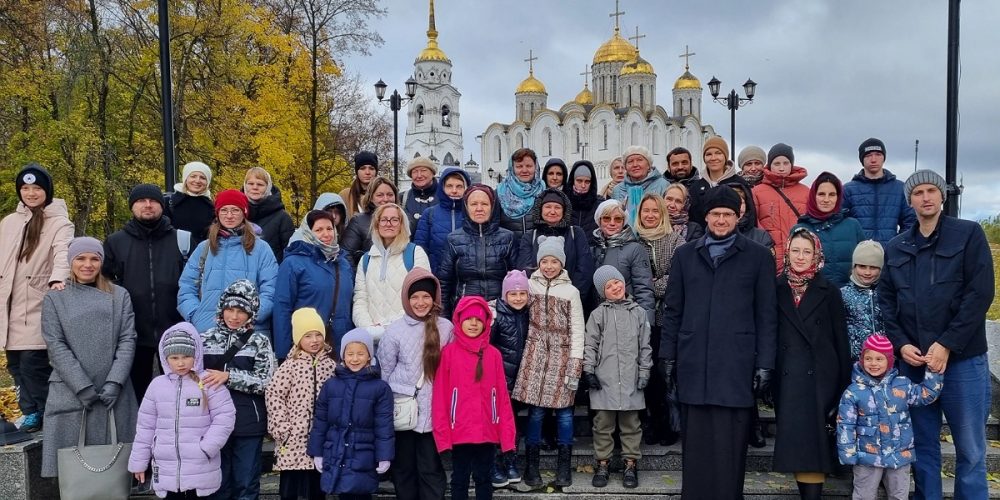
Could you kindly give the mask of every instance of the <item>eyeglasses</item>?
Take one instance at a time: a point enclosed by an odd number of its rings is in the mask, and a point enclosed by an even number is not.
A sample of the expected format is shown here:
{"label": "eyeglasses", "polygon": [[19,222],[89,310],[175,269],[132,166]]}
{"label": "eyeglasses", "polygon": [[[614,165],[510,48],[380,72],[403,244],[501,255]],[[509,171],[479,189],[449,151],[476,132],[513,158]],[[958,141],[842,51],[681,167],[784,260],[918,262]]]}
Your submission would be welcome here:
{"label": "eyeglasses", "polygon": [[602,222],[624,223],[625,220],[624,217],[618,216],[602,216],[601,219]]}
{"label": "eyeglasses", "polygon": [[242,210],[236,207],[226,207],[219,209],[219,215],[233,215],[242,214],[243,212]]}
{"label": "eyeglasses", "polygon": [[389,218],[379,218],[379,224],[393,226],[397,225],[401,222],[401,218],[397,217],[393,217]]}
{"label": "eyeglasses", "polygon": [[737,216],[735,212],[730,211],[724,212],[711,211],[706,214],[706,218],[719,219],[735,219]]}

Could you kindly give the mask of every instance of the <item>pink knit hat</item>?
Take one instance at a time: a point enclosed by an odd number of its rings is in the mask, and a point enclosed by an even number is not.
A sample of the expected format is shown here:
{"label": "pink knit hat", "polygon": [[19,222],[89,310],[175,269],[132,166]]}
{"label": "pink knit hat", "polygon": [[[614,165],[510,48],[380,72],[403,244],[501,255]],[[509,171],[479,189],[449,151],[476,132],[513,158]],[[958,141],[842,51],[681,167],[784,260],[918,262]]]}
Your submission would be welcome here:
{"label": "pink knit hat", "polygon": [[887,358],[889,370],[894,364],[894,360],[893,347],[890,341],[885,336],[878,334],[873,334],[867,338],[862,347],[861,354],[862,359],[866,350],[871,350],[884,355]]}
{"label": "pink knit hat", "polygon": [[520,270],[512,270],[507,273],[502,283],[502,292],[501,297],[505,302],[508,291],[528,291],[528,278],[525,272]]}

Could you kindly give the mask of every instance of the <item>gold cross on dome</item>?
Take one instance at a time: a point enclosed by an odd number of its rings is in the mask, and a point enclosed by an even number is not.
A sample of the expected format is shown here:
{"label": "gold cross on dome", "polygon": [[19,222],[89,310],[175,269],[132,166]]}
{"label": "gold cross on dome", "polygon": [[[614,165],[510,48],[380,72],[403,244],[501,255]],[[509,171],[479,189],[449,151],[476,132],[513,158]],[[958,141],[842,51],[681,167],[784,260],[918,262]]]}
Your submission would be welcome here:
{"label": "gold cross on dome", "polygon": [[685,58],[685,70],[687,71],[689,68],[689,57],[697,54],[690,52],[690,51],[688,46],[686,44],[685,49],[685,53],[684,53],[678,56],[681,58]]}

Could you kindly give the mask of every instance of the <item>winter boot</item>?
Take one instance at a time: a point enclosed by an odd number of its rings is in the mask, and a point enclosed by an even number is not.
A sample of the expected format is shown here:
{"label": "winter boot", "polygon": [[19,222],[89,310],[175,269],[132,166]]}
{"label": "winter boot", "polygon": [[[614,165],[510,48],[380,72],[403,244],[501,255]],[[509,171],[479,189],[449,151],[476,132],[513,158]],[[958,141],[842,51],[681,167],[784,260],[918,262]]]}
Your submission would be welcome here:
{"label": "winter boot", "polygon": [[634,488],[638,487],[637,461],[633,459],[626,459],[625,462],[623,476],[623,486],[626,488]]}
{"label": "winter boot", "polygon": [[811,483],[797,482],[798,487],[800,494],[800,498],[803,500],[820,500],[822,497],[823,483]]}
{"label": "winter boot", "polygon": [[522,477],[517,468],[517,456],[516,452],[512,451],[505,454],[504,459],[508,481],[512,484],[521,482]]}
{"label": "winter boot", "polygon": [[542,486],[542,482],[539,469],[540,455],[540,447],[537,445],[526,445],[526,460],[525,471],[523,477],[523,483],[533,488]]}
{"label": "winter boot", "polygon": [[572,485],[572,473],[571,469],[572,451],[572,445],[559,445],[558,447],[556,479],[553,485],[560,487],[567,487]]}
{"label": "winter boot", "polygon": [[509,480],[507,476],[506,465],[504,457],[504,454],[498,451],[495,456],[495,460],[493,465],[491,468],[491,483],[494,488],[501,488],[506,486],[509,484]]}
{"label": "winter boot", "polygon": [[596,466],[594,476],[592,480],[592,486],[594,487],[601,488],[606,487],[609,481],[609,460],[598,460]]}

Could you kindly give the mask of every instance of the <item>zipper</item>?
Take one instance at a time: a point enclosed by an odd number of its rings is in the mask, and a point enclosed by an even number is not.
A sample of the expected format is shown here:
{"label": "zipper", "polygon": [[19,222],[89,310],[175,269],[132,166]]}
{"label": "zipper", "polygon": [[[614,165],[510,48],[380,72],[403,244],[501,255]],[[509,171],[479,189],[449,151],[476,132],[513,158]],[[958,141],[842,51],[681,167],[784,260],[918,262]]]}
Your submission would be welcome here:
{"label": "zipper", "polygon": [[494,425],[499,423],[499,418],[497,408],[497,391],[495,387],[491,389],[491,404],[492,416],[491,421]]}
{"label": "zipper", "polygon": [[153,323],[154,334],[158,326],[157,313],[157,301],[156,297],[154,275],[153,262],[152,239],[147,240],[148,259],[149,265],[149,279],[151,295],[151,302],[153,305],[152,309]]}
{"label": "zipper", "polygon": [[255,412],[255,416],[257,421],[260,422],[260,416],[257,405],[255,400],[251,399],[251,402]]}
{"label": "zipper", "polygon": [[454,387],[452,393],[450,413],[450,427],[453,431],[455,427],[458,396],[458,387]]}
{"label": "zipper", "polygon": [[174,426],[175,436],[174,434],[175,449],[177,460],[177,471],[176,475],[177,483],[177,491],[182,491],[181,486],[181,458],[179,440],[179,425],[183,379],[183,377],[178,378],[177,392],[175,400],[175,411]]}

